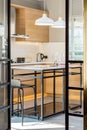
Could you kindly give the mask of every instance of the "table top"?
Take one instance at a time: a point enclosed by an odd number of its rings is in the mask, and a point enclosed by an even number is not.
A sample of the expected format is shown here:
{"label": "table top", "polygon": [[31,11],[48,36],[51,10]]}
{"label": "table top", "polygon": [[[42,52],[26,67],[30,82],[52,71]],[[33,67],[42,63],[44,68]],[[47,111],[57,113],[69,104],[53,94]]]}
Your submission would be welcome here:
{"label": "table top", "polygon": [[[31,63],[33,64],[26,63],[28,64],[25,63],[21,64],[17,64],[13,65],[15,64],[11,65],[11,69],[14,70],[25,70],[38,71],[51,70],[55,70],[59,69],[57,70],[64,69],[65,69],[65,65],[64,64],[56,65],[55,64],[46,62],[47,63],[37,64],[33,63],[35,64]],[[79,68],[83,66],[79,65],[75,65],[77,64],[73,65],[71,64],[70,63],[69,68],[73,69],[74,68]]]}
{"label": "table top", "polygon": [[63,66],[54,66],[44,65],[40,65],[36,66],[38,65],[32,65],[34,66],[30,65],[29,66],[27,65],[25,66],[12,66],[11,69],[16,70],[29,70],[36,71],[49,70],[57,69],[61,69],[65,68],[64,64]]}

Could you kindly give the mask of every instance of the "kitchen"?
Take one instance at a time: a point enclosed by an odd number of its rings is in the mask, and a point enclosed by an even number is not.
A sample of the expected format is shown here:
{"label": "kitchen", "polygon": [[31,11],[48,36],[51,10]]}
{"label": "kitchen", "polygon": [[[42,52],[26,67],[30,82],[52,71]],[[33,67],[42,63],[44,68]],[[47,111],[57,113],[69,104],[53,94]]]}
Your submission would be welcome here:
{"label": "kitchen", "polygon": [[[61,42],[59,43],[60,45],[60,49],[58,44],[57,42],[49,42],[49,37],[48,30],[50,28],[43,26],[45,27],[39,27],[34,25],[35,19],[36,18],[33,18],[31,23],[29,23],[29,21],[28,20],[28,25],[32,26],[32,28],[34,29],[32,30],[31,30],[29,26],[29,28],[31,31],[28,35],[29,35],[30,37],[31,38],[27,39],[23,39],[26,41],[20,40],[22,39],[17,39],[18,41],[15,40],[13,36],[12,39],[16,41],[12,41],[11,48],[12,46],[12,58],[14,62],[17,62],[20,56],[21,57],[25,57],[25,63],[28,58],[28,62],[32,63],[32,65],[34,61],[35,62],[39,61],[38,63],[40,64],[39,62],[41,62],[41,58],[40,60],[41,54],[43,54],[49,58],[43,59],[42,58],[42,62],[48,62],[46,63],[53,62],[51,63],[57,62],[58,58],[58,54],[56,53],[60,53],[61,56],[62,54],[63,61],[61,62],[64,62],[64,56],[63,58],[65,47],[63,47],[63,44],[65,43]],[[17,28],[15,27],[18,32],[18,35],[20,31],[21,33],[21,30],[18,30],[21,29],[21,27],[18,29],[19,25],[18,26],[17,23],[20,23],[21,25],[21,20],[20,22],[19,18],[23,20],[22,18],[24,16],[22,13],[22,17],[20,15],[22,11],[23,10],[19,8],[20,10],[20,12],[18,12],[18,4],[17,7],[13,3],[13,7],[14,5],[16,9],[17,8],[15,12],[12,17],[13,18],[16,13],[16,23],[12,23],[12,29],[13,29],[13,25],[16,26],[17,26]],[[50,93],[52,96],[53,91],[52,84],[54,83],[49,84],[49,83],[50,78],[48,81],[44,81],[44,82],[48,82],[49,86],[49,87],[45,88],[48,89],[48,90],[45,91],[48,91],[49,90],[50,87],[51,91],[47,93]],[[37,10],[33,9],[30,9],[28,8],[29,11],[33,10],[31,11],[34,12],[29,14],[27,11],[28,17],[31,18],[35,16],[28,16],[31,14],[33,15],[36,11],[38,14]],[[25,97],[27,100],[27,96],[31,95],[30,91],[30,89],[28,94],[28,89],[26,89],[25,92]],[[37,87],[38,91],[37,89],[37,94],[40,95],[40,83],[38,83],[39,85]],[[62,84],[61,82],[62,78],[58,79],[60,80],[60,84]],[[39,30],[40,30],[40,32],[39,31],[37,33],[36,29]],[[45,38],[45,34],[46,36],[47,34],[48,38]],[[48,52],[49,48],[51,52],[51,53]],[[57,46],[58,46],[59,50],[58,52]],[[17,53],[15,55],[15,51],[19,53]],[[41,36],[41,39],[38,37],[39,36]],[[35,31],[35,35],[34,33],[33,30],[34,30]],[[11,33],[15,34],[15,32],[13,32]],[[15,20],[11,20],[14,22]],[[63,31],[64,33],[64,29],[62,29]],[[53,51],[53,48],[56,49],[54,50]],[[19,13],[19,16],[18,15],[17,13]],[[31,33],[32,32],[33,32],[33,34],[31,34]],[[55,51],[55,53],[54,55],[54,51]],[[27,20],[26,23],[27,25]],[[33,22],[33,25],[30,24],[32,24]],[[39,34],[40,33],[41,33],[41,35]],[[13,31],[15,30],[11,30]],[[43,34],[43,38],[42,36]],[[60,58],[59,60],[61,60]],[[38,82],[40,82],[39,80]],[[51,100],[53,100],[52,98]],[[49,102],[48,100],[47,102]],[[49,115],[48,113],[47,115]],[[53,37],[54,39],[54,36]],[[16,99],[16,96],[15,97]],[[49,99],[49,96],[48,97]]]}
{"label": "kitchen", "polygon": [[[11,22],[11,52],[12,66],[17,66],[15,65],[23,64],[24,61],[26,65],[29,64],[33,64],[33,66],[36,65],[36,62],[39,61],[38,64],[41,65],[45,63],[48,63],[45,65],[51,65],[51,67],[59,66],[62,63],[63,66],[65,63],[65,28],[59,28],[45,27],[37,27],[37,30],[28,30],[28,23],[25,16],[28,16],[28,12],[23,10],[29,6],[30,9],[30,5],[31,4],[27,3],[31,1],[26,0],[26,2],[18,0],[20,1],[13,0],[11,4],[12,8],[13,6],[11,19],[12,17]],[[59,1],[59,4],[57,4],[57,0],[53,1],[52,2],[51,0],[49,5],[49,0],[47,0],[45,9],[48,10],[49,16],[51,18],[56,21],[60,16],[64,19],[65,19],[65,0]],[[46,99],[48,95],[48,98],[46,102],[49,103],[49,99],[48,101],[49,97],[52,103],[54,98],[53,96],[52,98],[53,92],[53,81],[49,79],[48,80],[46,79],[44,84],[48,87],[45,87],[45,92],[44,94]],[[61,102],[63,93],[62,88],[62,78],[64,77],[58,77],[56,83],[57,84],[59,84],[58,88],[56,88],[56,92],[55,96],[56,98],[56,102],[60,100]],[[31,5],[32,5],[33,10],[37,11],[38,7],[40,9],[43,9],[43,1],[38,1],[36,2],[33,0]],[[30,98],[33,99],[33,94],[32,90],[30,90],[26,89],[24,93],[25,93],[24,101],[30,101]],[[71,94],[71,98],[76,98],[72,95],[77,95],[76,99],[72,100],[72,104],[73,104],[77,105],[79,102],[79,92],[74,92]],[[73,81],[74,79],[75,86],[79,86],[79,78],[81,77],[74,75],[73,79],[70,80]],[[40,88],[40,80],[38,80],[37,83],[38,85],[37,90],[38,94],[37,95],[38,99],[39,99],[41,95],[40,94],[41,89]],[[14,90],[14,101],[17,101],[17,90]],[[46,110],[47,111],[46,116],[52,115],[53,113],[53,108],[51,108],[51,113],[47,113],[49,112]],[[43,34],[43,38],[40,39],[41,34]],[[72,54],[71,53],[70,58],[74,58]],[[76,110],[77,114],[81,112],[80,111],[78,112],[77,108]],[[25,37],[29,35],[29,38],[25,38]],[[57,112],[62,112],[59,110],[57,110]],[[45,55],[45,58],[41,58],[41,56],[44,57]],[[26,15],[23,13],[27,12]],[[21,31],[20,29],[22,28],[23,30]],[[41,30],[39,30],[39,28],[43,29]],[[29,32],[29,34],[25,33],[28,32]],[[46,74],[46,76],[50,76],[48,75]],[[49,109],[49,105],[48,108],[45,109]],[[56,108],[57,109],[58,109],[57,105]],[[54,68],[50,68],[53,69],[54,71]],[[80,84],[81,86],[82,84],[82,83]],[[54,13],[57,12],[59,13]],[[21,25],[22,22],[22,27]],[[78,59],[81,60],[83,59]],[[82,66],[82,61],[81,64]],[[18,72],[19,74],[19,69]],[[54,75],[49,75],[52,76]],[[62,111],[62,106],[61,109]],[[61,7],[62,5],[62,9]],[[18,24],[19,22],[19,26]],[[38,29],[38,33],[37,31]],[[46,37],[45,35],[46,33]],[[76,81],[77,79],[77,83]],[[29,94],[28,92],[29,90]]]}

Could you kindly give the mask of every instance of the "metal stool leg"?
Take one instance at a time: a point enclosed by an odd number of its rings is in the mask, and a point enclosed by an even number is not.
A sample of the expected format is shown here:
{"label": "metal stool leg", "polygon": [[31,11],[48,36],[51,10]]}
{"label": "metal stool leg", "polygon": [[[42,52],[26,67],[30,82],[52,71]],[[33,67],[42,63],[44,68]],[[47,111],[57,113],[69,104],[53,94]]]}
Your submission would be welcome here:
{"label": "metal stool leg", "polygon": [[11,111],[11,116],[13,116],[13,88],[11,86],[11,90],[10,99]]}
{"label": "metal stool leg", "polygon": [[36,86],[33,87],[34,93],[34,105],[35,115],[36,117],[37,111],[37,105],[36,92]]}
{"label": "metal stool leg", "polygon": [[24,91],[22,87],[21,91],[22,89],[22,125],[23,127],[24,115]]}
{"label": "metal stool leg", "polygon": [[20,88],[18,88],[18,105],[17,103],[18,114],[19,116],[19,112],[20,108],[19,110],[20,98]]}
{"label": "metal stool leg", "polygon": [[12,103],[11,107],[12,111],[11,112],[13,113],[11,113],[13,117],[14,108],[13,101],[13,88],[11,88],[11,93],[12,91],[11,96],[12,100],[11,98]]}
{"label": "metal stool leg", "polygon": [[20,101],[21,105],[20,103],[21,107],[21,111],[22,121],[22,126],[23,126],[24,114],[24,92],[23,88],[20,88]]}

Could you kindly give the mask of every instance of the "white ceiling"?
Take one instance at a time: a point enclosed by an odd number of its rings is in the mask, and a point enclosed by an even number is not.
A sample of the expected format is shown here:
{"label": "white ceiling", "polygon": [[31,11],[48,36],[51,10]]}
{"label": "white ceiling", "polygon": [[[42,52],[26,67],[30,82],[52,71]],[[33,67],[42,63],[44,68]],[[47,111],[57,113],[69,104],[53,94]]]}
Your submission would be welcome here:
{"label": "white ceiling", "polygon": [[12,0],[10,1],[14,4],[23,5],[27,7],[30,7],[38,9],[42,9],[43,11],[43,0]]}

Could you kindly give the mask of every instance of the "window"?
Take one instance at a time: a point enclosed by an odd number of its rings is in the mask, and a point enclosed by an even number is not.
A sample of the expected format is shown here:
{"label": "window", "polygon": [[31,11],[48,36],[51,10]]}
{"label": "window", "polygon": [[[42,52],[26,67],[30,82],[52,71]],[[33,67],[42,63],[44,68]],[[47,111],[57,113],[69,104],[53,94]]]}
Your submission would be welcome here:
{"label": "window", "polygon": [[69,5],[70,3],[69,8],[69,20],[70,18],[69,23],[70,21],[69,26],[69,59],[72,60],[83,60],[83,0],[70,0]]}
{"label": "window", "polygon": [[69,35],[69,59],[72,60],[83,60],[83,22],[82,17],[72,17],[72,19],[70,23],[72,24],[70,24]]}

